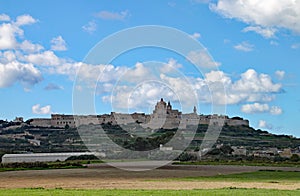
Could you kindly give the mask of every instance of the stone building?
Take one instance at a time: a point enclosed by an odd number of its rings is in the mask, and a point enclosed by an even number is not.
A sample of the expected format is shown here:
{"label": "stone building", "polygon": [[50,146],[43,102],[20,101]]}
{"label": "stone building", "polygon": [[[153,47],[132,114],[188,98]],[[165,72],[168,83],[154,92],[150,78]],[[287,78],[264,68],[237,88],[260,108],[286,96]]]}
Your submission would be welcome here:
{"label": "stone building", "polygon": [[31,119],[29,120],[30,124],[30,125],[35,126],[50,127],[51,127],[52,124],[51,123],[52,119],[46,118],[33,118],[35,119]]}
{"label": "stone building", "polygon": [[169,129],[178,128],[181,120],[181,117],[182,113],[177,110],[173,110],[171,105],[169,101],[168,104],[161,98],[161,99],[156,105],[152,115],[150,115],[150,122],[146,124],[149,128],[156,129],[162,128]]}
{"label": "stone building", "polygon": [[51,119],[31,119],[31,124],[35,126],[40,126],[47,127],[51,126],[56,127],[66,127],[67,125],[70,127],[74,127],[82,125],[95,124],[100,124],[125,125],[131,123],[136,123],[140,124],[143,128],[160,129],[158,128],[171,129],[177,128],[184,129],[187,125],[209,124],[213,121],[220,118],[225,120],[224,124],[230,126],[249,126],[249,121],[238,117],[230,118],[228,116],[212,115],[197,115],[197,107],[194,107],[192,113],[182,114],[182,112],[173,109],[170,102],[166,103],[162,98],[156,104],[152,114],[139,113],[127,114],[111,112],[111,114],[95,115],[75,115],[53,114],[51,115]]}
{"label": "stone building", "polygon": [[56,114],[51,114],[51,126],[56,127],[65,127],[67,125],[70,127],[75,127],[76,125],[75,120],[73,115]]}

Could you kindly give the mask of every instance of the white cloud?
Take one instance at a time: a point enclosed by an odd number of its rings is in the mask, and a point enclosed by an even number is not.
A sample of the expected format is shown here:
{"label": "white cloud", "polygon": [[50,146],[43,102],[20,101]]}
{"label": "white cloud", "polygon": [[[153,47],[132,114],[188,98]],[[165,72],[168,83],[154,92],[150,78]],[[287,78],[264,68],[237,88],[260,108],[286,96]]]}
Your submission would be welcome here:
{"label": "white cloud", "polygon": [[272,125],[268,123],[264,120],[259,120],[258,127],[261,128],[271,129],[274,127]]}
{"label": "white cloud", "polygon": [[[175,76],[172,72],[161,73],[159,78],[155,78],[155,81],[160,81],[159,84],[149,84],[145,85],[145,81],[154,81],[149,79],[133,80],[131,85],[128,82],[128,77],[123,77],[123,75],[119,77],[123,82],[118,84],[114,91],[113,99],[119,107],[126,109],[128,105],[136,107],[143,101],[148,102],[152,99],[156,100],[158,95],[167,98],[173,102],[179,100],[186,105],[193,102],[193,97],[196,96],[201,103],[227,104],[244,104],[241,109],[244,112],[248,113],[267,112],[272,114],[279,113],[277,108],[273,106],[271,107],[265,102],[269,102],[275,99],[276,93],[282,92],[282,85],[277,83],[273,83],[271,77],[265,74],[258,74],[254,69],[250,69],[241,74],[240,78],[235,81],[232,80],[228,75],[221,71],[212,71],[205,74],[204,78],[182,77],[180,74]],[[101,82],[99,94],[110,92],[114,84],[115,80],[111,80],[112,83]],[[109,95],[103,95],[102,99],[106,101],[111,100]],[[135,95],[141,99],[139,100],[134,100],[131,96]],[[126,70],[133,73],[137,73],[136,71]],[[147,77],[147,78],[151,77],[152,71]],[[107,89],[104,84],[109,84]],[[249,104],[250,102],[254,104]]]}
{"label": "white cloud", "polygon": [[0,50],[9,49],[14,49],[17,45],[16,36],[21,36],[23,35],[23,31],[19,28],[18,27],[13,25],[9,23],[4,23],[0,25]]}
{"label": "white cloud", "polygon": [[31,16],[29,15],[20,15],[22,16],[18,16],[16,19],[16,20],[15,24],[18,26],[28,25],[33,24],[37,22],[38,21]]}
{"label": "white cloud", "polygon": [[63,87],[53,83],[50,83],[43,89],[48,90],[63,90],[64,88]]}
{"label": "white cloud", "polygon": [[[278,83],[273,83],[271,77],[265,74],[258,74],[254,69],[250,69],[241,74],[240,78],[235,81],[232,80],[228,75],[221,71],[212,71],[205,74],[203,78],[183,77],[180,74],[175,76],[169,72],[161,73],[159,78],[155,78],[155,81],[159,81],[169,88],[160,88],[157,84],[153,84],[151,88],[143,89],[149,86],[141,86],[138,90],[147,94],[147,100],[155,96],[157,91],[162,96],[174,101],[178,101],[179,97],[186,104],[193,103],[193,95],[197,96],[199,101],[203,103],[226,104],[247,104],[243,107],[243,111],[248,113],[261,112],[270,112],[271,108],[263,102],[269,102],[275,99],[276,93],[282,92],[282,85]],[[149,80],[145,79],[143,80],[135,80],[133,84],[129,85],[126,81],[117,85],[123,87],[115,89],[117,96],[114,99],[121,102],[120,98],[127,100],[129,95],[131,94],[136,85],[138,86]],[[105,92],[101,87],[102,91],[99,93],[112,91],[108,88]],[[105,100],[110,100],[110,98],[105,95]],[[112,79],[110,87],[115,84]],[[248,104],[250,102],[259,102],[255,104]],[[104,82],[101,86],[102,87],[107,83]],[[141,101],[143,100],[143,96],[141,94]],[[125,79],[120,76],[120,80]],[[121,90],[120,94],[116,91]],[[147,78],[151,77],[151,73]],[[132,103],[139,103],[137,102],[129,102]],[[121,107],[124,103],[122,101]],[[261,107],[264,109],[259,109]]]}
{"label": "white cloud", "polygon": [[294,49],[299,49],[300,47],[300,43],[295,43],[291,45],[291,48]]}
{"label": "white cloud", "polygon": [[57,66],[61,64],[62,64],[61,59],[55,55],[53,51],[45,51],[42,53],[30,54],[24,57],[27,61],[36,65],[53,66]]}
{"label": "white cloud", "polygon": [[83,26],[82,25],[82,29],[86,32],[90,33],[91,34],[97,30],[97,23],[96,25],[95,21],[89,21],[88,24],[87,24]]}
{"label": "white cloud", "polygon": [[59,36],[54,38],[51,40],[51,50],[58,51],[63,51],[67,50],[66,42],[65,41],[62,37],[63,36]]}
{"label": "white cloud", "polygon": [[[222,15],[227,18],[236,19],[252,26],[258,26],[263,29],[277,29],[283,28],[288,29],[296,33],[300,34],[300,1],[296,0],[239,0],[219,0],[215,3],[210,3],[210,9]],[[257,31],[261,34],[266,35],[260,31],[259,31]],[[267,34],[271,35],[272,31]]]}
{"label": "white cloud", "polygon": [[258,74],[254,69],[250,69],[245,72],[241,74],[238,80],[234,81],[223,72],[221,71],[212,71],[206,74],[204,79],[198,78],[190,83],[195,84],[193,88],[197,89],[199,98],[205,102],[211,103],[212,101],[216,104],[234,104],[250,102],[268,102],[274,100],[275,96],[275,93],[280,93],[282,90],[282,85],[278,83],[273,83],[271,77],[265,74]]}
{"label": "white cloud", "polygon": [[277,46],[279,45],[279,43],[273,40],[271,42],[270,40],[270,45]]}
{"label": "white cloud", "polygon": [[215,62],[212,58],[208,53],[207,51],[203,49],[204,50],[191,51],[188,53],[187,58],[192,63],[198,66],[205,68],[216,68],[221,65],[219,62]]}
{"label": "white cloud", "polygon": [[201,34],[196,32],[191,35],[189,36],[195,39],[199,39],[201,36]]}
{"label": "white cloud", "polygon": [[0,21],[10,21],[10,17],[8,15],[4,14],[0,14]]}
{"label": "white cloud", "polygon": [[21,83],[24,87],[29,87],[39,82],[43,79],[41,74],[39,70],[38,70],[31,64],[24,64],[14,60],[14,61],[4,64],[0,63],[0,88],[8,87],[12,85],[17,82]]}
{"label": "white cloud", "polygon": [[274,38],[275,36],[275,34],[277,30],[273,28],[265,28],[258,26],[250,26],[245,28],[244,27],[243,32],[249,32],[253,31],[261,35],[265,38],[269,39],[270,38]]}
{"label": "white cloud", "polygon": [[253,51],[254,47],[255,46],[249,43],[244,41],[244,42],[241,43],[234,46],[235,49],[238,50],[242,51],[247,52]]}
{"label": "white cloud", "polygon": [[19,43],[19,48],[25,52],[29,53],[33,53],[38,52],[44,49],[44,47],[39,44],[34,44],[27,40],[23,41],[20,45]]}
{"label": "white cloud", "polygon": [[206,4],[212,1],[213,0],[191,0],[192,3],[201,3]]}
{"label": "white cloud", "polygon": [[3,52],[0,56],[0,62],[4,64],[6,64],[15,60],[17,59],[15,58],[17,58],[15,53],[12,51],[7,51]]}
{"label": "white cloud", "polygon": [[263,113],[270,113],[272,115],[278,115],[282,114],[283,111],[282,110],[279,106],[275,106],[269,107],[269,105],[268,104],[254,103],[252,104],[248,104],[242,105],[241,110],[242,112],[250,114]]}
{"label": "white cloud", "polygon": [[171,58],[172,59],[169,59],[168,63],[164,63],[162,67],[159,69],[161,73],[167,73],[178,72],[178,69],[183,67],[182,66],[182,65],[178,63],[177,62],[175,59]]}
{"label": "white cloud", "polygon": [[100,12],[95,14],[95,16],[105,20],[122,20],[126,19],[129,15],[129,11],[127,10],[119,12],[113,12],[107,11],[103,10],[105,11],[100,11]]}
{"label": "white cloud", "polygon": [[285,71],[279,70],[278,69],[275,73],[276,77],[280,80],[282,80],[285,76]]}
{"label": "white cloud", "polygon": [[154,105],[156,101],[163,97],[167,100],[174,100],[174,91],[167,87],[161,83],[157,82],[146,82],[148,83],[143,83],[136,87],[130,86],[116,86],[116,90],[115,88],[114,93],[111,98],[111,96],[106,96],[102,97],[102,100],[106,102],[110,102],[112,98],[112,100],[114,111],[120,112],[125,111],[129,108],[132,109],[140,110],[140,108],[149,108],[153,109]]}
{"label": "white cloud", "polygon": [[151,74],[149,69],[142,63],[139,62],[135,64],[134,68],[130,69],[129,69],[121,76],[123,77],[118,79],[123,80],[124,80],[128,82],[140,82],[145,80],[151,78]]}
{"label": "white cloud", "polygon": [[29,15],[21,15],[23,16],[18,16],[15,22],[8,23],[4,23],[0,24],[0,50],[9,49],[16,49],[16,48],[18,45],[16,38],[17,37],[22,37],[24,33],[20,26],[32,24],[36,22],[36,20]]}
{"label": "white cloud", "polygon": [[276,106],[272,106],[270,110],[270,114],[275,115],[279,115],[283,113],[283,111],[280,107]]}
{"label": "white cloud", "polygon": [[46,115],[44,114],[49,114],[53,113],[51,111],[51,106],[49,105],[43,106],[45,107],[41,107],[40,104],[35,104],[37,105],[33,105],[32,108],[32,113],[35,114],[39,114]]}
{"label": "white cloud", "polygon": [[253,93],[261,93],[259,92],[273,93],[280,92],[281,90],[282,85],[280,84],[274,84],[270,76],[266,74],[258,74],[255,70],[251,69],[250,69],[245,72],[241,74],[241,79],[239,80],[234,84],[233,83],[233,88],[239,91],[250,91]]}
{"label": "white cloud", "polygon": [[269,111],[269,107],[268,104],[252,103],[254,104],[246,104],[241,107],[241,111],[245,113],[251,114],[254,113],[263,113]]}

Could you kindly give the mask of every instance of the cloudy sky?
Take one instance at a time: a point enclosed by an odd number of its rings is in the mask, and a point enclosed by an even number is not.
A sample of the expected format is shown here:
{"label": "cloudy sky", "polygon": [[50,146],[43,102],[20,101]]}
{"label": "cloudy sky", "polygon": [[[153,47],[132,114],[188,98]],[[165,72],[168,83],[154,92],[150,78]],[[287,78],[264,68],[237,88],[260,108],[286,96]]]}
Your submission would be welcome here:
{"label": "cloudy sky", "polygon": [[[115,2],[111,1],[60,1],[54,0],[8,1],[0,0],[0,115],[0,119],[12,120],[15,116],[22,116],[26,119],[34,117],[49,117],[51,113],[72,114],[73,89],[79,90],[83,87],[76,84],[76,80],[84,81],[87,86],[94,90],[96,113],[110,113],[110,111],[126,111],[151,112],[156,101],[161,97],[171,101],[175,107],[186,112],[191,112],[196,98],[199,113],[210,114],[213,104],[227,109],[221,113],[231,116],[240,116],[250,120],[251,126],[272,132],[300,136],[298,123],[300,108],[299,78],[300,64],[300,0],[230,0],[142,1]],[[185,33],[192,39],[202,44],[203,51],[191,51],[186,58],[167,49],[146,47],[133,50],[121,54],[108,64],[97,64],[87,63],[85,59],[96,44],[105,38],[122,30],[143,25],[157,25],[171,27]],[[207,70],[202,72],[195,68],[198,61]],[[146,39],[147,34],[140,34],[139,37]]]}

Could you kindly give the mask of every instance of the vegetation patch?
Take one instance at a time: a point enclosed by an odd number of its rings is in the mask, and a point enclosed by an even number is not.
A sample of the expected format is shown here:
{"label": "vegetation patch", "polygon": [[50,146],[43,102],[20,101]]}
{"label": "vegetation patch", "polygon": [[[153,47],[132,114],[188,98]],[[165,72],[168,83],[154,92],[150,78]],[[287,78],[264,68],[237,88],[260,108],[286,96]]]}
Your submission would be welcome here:
{"label": "vegetation patch", "polygon": [[41,162],[25,163],[27,162],[19,163],[1,163],[0,166],[0,172],[7,171],[29,170],[34,170],[53,169],[66,169],[81,168],[85,168],[81,162],[76,162],[68,161],[66,162]]}
{"label": "vegetation patch", "polygon": [[294,171],[284,171],[264,170],[259,170],[261,171],[252,172],[248,172],[235,174],[221,175],[212,176],[204,177],[203,176],[199,177],[195,177],[175,178],[178,180],[190,180],[195,181],[193,180],[206,181],[222,181],[243,182],[267,182],[271,183],[290,182],[299,182],[300,178],[300,172]]}
{"label": "vegetation patch", "polygon": [[300,195],[300,190],[290,190],[256,189],[246,189],[231,187],[232,188],[218,189],[210,189],[206,190],[202,189],[190,190],[128,190],[112,189],[90,190],[66,189],[43,189],[39,188],[19,189],[0,189],[0,194],[9,196],[12,195],[33,195],[31,196],[40,195],[67,195],[65,196],[72,195],[101,195],[108,196],[114,195],[119,196],[117,195],[123,196],[130,195],[150,195],[154,196],[159,195],[159,196],[170,195],[188,195],[193,196],[203,195],[207,196],[212,195],[254,195],[252,196],[261,195],[271,195],[275,196],[288,195]]}

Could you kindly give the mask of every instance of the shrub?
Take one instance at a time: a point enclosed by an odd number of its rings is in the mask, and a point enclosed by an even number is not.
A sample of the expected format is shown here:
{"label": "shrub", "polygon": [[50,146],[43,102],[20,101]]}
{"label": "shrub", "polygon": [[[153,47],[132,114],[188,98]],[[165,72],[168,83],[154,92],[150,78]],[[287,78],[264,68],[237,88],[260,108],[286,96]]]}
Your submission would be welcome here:
{"label": "shrub", "polygon": [[295,154],[293,154],[290,159],[290,160],[294,162],[298,162],[300,159],[299,155]]}

